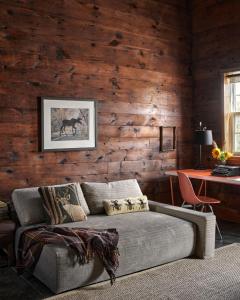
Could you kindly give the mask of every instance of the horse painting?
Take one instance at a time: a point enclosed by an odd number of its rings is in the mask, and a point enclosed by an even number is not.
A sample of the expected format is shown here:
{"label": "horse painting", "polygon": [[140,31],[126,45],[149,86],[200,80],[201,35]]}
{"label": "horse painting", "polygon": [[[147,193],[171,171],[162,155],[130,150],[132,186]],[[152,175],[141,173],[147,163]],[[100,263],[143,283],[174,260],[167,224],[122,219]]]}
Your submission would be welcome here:
{"label": "horse painting", "polygon": [[73,118],[69,120],[65,119],[62,121],[62,125],[60,129],[60,136],[65,133],[67,135],[66,131],[66,127],[72,127],[72,134],[73,136],[76,135],[76,131],[77,129],[75,125],[78,123],[83,125],[81,117],[76,119]]}

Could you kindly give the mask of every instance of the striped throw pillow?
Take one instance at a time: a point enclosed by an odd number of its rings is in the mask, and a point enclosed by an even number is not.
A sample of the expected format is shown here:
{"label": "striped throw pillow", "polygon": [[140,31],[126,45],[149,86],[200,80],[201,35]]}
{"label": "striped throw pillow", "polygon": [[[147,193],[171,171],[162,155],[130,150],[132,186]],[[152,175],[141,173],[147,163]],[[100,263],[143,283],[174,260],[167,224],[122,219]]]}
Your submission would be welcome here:
{"label": "striped throw pillow", "polygon": [[83,209],[80,204],[77,188],[76,184],[68,184],[70,185],[58,186],[48,186],[40,187],[39,190],[40,195],[42,196],[44,209],[45,209],[50,219],[50,224],[61,224],[66,223],[86,220],[87,217]]}

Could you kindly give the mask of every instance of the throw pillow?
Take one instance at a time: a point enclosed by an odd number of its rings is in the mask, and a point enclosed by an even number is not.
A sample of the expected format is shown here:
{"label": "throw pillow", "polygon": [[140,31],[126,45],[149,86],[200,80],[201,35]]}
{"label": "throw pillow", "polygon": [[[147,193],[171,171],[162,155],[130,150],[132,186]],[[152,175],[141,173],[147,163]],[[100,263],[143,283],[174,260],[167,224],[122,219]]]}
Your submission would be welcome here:
{"label": "throw pillow", "polygon": [[39,188],[39,192],[42,197],[43,201],[43,205],[50,219],[50,224],[61,224],[66,223],[86,220],[87,217],[82,207],[81,207],[78,195],[77,184],[69,184],[62,186],[47,186]]}
{"label": "throw pillow", "polygon": [[140,196],[138,197],[130,197],[123,199],[104,200],[103,203],[106,214],[111,216],[112,215],[128,213],[135,212],[149,211],[148,201],[147,196]]}
{"label": "throw pillow", "polygon": [[77,188],[78,196],[79,201],[81,206],[83,209],[86,215],[89,215],[90,213],[87,203],[85,199],[81,188],[80,183],[76,182],[70,182],[68,183],[56,185],[53,185],[56,187],[63,186],[71,184],[75,184]]}

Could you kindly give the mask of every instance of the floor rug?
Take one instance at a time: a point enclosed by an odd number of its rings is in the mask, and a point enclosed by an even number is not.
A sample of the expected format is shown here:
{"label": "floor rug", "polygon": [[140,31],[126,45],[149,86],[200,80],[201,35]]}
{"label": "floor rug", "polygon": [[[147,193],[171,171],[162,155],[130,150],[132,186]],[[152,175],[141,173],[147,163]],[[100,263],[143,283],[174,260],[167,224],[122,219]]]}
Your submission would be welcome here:
{"label": "floor rug", "polygon": [[116,283],[112,286],[107,282],[100,283],[68,292],[45,299],[52,300],[137,300],[218,300],[240,300],[240,244],[232,244],[216,250],[215,258],[205,259],[206,260],[188,258],[150,269],[127,276],[122,277],[117,279]]}

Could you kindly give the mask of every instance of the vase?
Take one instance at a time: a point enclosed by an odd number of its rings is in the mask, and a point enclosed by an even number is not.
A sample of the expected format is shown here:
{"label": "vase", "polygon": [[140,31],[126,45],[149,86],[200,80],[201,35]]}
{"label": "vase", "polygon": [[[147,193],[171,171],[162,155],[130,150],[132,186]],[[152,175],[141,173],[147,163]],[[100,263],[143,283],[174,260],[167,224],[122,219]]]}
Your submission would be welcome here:
{"label": "vase", "polygon": [[221,161],[223,160],[217,160],[217,165],[226,165],[226,160]]}

